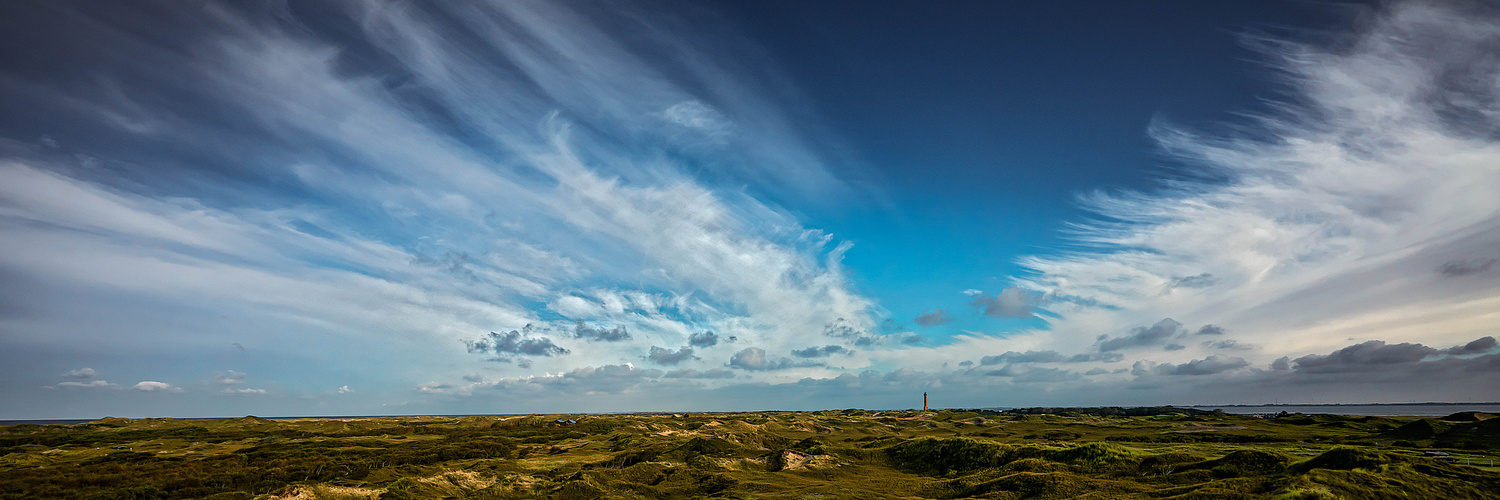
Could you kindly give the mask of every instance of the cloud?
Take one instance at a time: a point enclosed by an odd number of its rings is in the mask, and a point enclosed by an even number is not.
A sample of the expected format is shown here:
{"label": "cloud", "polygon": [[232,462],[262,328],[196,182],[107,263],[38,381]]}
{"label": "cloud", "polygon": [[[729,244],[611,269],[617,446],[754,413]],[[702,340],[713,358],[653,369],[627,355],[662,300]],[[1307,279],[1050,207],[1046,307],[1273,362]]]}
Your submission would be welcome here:
{"label": "cloud", "polygon": [[1099,339],[1099,348],[1101,352],[1115,351],[1130,348],[1153,346],[1162,344],[1168,339],[1181,334],[1182,324],[1170,318],[1166,318],[1149,327],[1137,327],[1128,334],[1124,336],[1113,338],[1101,335]]}
{"label": "cloud", "polygon": [[61,382],[55,385],[63,387],[99,388],[110,387],[116,387],[116,384],[110,383],[102,379],[96,379],[85,382],[68,381]]}
{"label": "cloud", "polygon": [[1204,325],[1194,333],[1200,335],[1222,335],[1226,333],[1225,329],[1219,326],[1209,324],[1211,325]]}
{"label": "cloud", "polygon": [[1493,350],[1497,344],[1497,340],[1492,336],[1486,336],[1463,345],[1450,348],[1445,351],[1448,354],[1457,356],[1462,355],[1481,354]]}
{"label": "cloud", "polygon": [[797,362],[785,357],[773,359],[767,356],[766,352],[762,349],[754,347],[750,347],[740,351],[733,355],[728,363],[730,367],[748,371],[773,371],[801,367],[822,366],[820,362],[809,361]]}
{"label": "cloud", "polygon": [[1415,363],[1441,352],[1436,349],[1419,344],[1409,343],[1391,344],[1378,340],[1373,340],[1343,348],[1326,355],[1308,355],[1294,359],[1295,366],[1299,371],[1314,372],[1329,372],[1379,370],[1394,364]]}
{"label": "cloud", "polygon": [[719,336],[713,332],[709,331],[704,331],[691,334],[688,342],[690,346],[699,347],[711,347],[717,345],[719,342]]}
{"label": "cloud", "polygon": [[1073,381],[1081,378],[1080,374],[1067,370],[1055,368],[1041,368],[1037,367],[1025,368],[1018,365],[1007,365],[999,369],[985,372],[987,376],[1008,377],[1019,383],[1048,383]]}
{"label": "cloud", "polygon": [[1445,263],[1439,268],[1439,272],[1444,275],[1450,277],[1457,277],[1466,276],[1484,273],[1496,268],[1497,263],[1500,263],[1500,259],[1489,259],[1477,261],[1453,261]]}
{"label": "cloud", "polygon": [[1194,360],[1178,365],[1168,363],[1156,366],[1155,372],[1164,375],[1212,375],[1243,368],[1249,366],[1249,362],[1242,358],[1236,357],[1227,357],[1219,355],[1211,355],[1203,359]]}
{"label": "cloud", "polygon": [[348,385],[343,385],[338,388],[336,392],[339,394],[346,394],[354,392]]}
{"label": "cloud", "polygon": [[252,394],[261,395],[268,393],[265,389],[247,388],[226,388],[223,392],[227,394],[238,395],[248,395]]}
{"label": "cloud", "polygon": [[84,367],[79,369],[71,370],[62,375],[69,378],[92,378],[96,376],[96,371],[91,368]]}
{"label": "cloud", "polygon": [[1202,343],[1202,347],[1210,349],[1235,350],[1249,350],[1254,348],[1250,345],[1242,344],[1233,339],[1225,339],[1218,341],[1206,341]]}
{"label": "cloud", "polygon": [[1218,282],[1211,273],[1202,273],[1197,275],[1182,277],[1173,277],[1170,286],[1174,288],[1178,287],[1195,288],[1203,288],[1212,286]]}
{"label": "cloud", "polygon": [[185,392],[180,388],[166,383],[155,381],[141,381],[131,387],[137,391],[148,392],[163,392],[176,393]]}
{"label": "cloud", "polygon": [[243,384],[246,374],[232,370],[229,371],[215,375],[215,382],[219,384],[228,385]]}
{"label": "cloud", "polygon": [[[513,330],[504,334],[489,332],[488,336],[477,341],[466,342],[468,351],[475,353],[511,354],[535,356],[560,356],[570,354],[569,350],[556,345],[548,337],[526,338],[524,332]],[[528,327],[527,332],[531,331]]]}
{"label": "cloud", "polygon": [[1008,351],[998,355],[984,356],[980,361],[981,365],[992,365],[1010,363],[1054,363],[1117,362],[1123,359],[1124,354],[1112,352],[1090,353],[1083,353],[1071,355],[1064,355],[1055,351],[1045,350],[1043,351],[1028,351],[1024,352]]}
{"label": "cloud", "polygon": [[[6,147],[0,163],[0,271],[47,284],[45,316],[17,336],[58,345],[97,340],[103,350],[144,342],[171,348],[132,360],[146,366],[186,358],[221,321],[236,342],[265,354],[236,367],[249,372],[271,360],[313,355],[329,344],[349,346],[342,356],[368,366],[401,365],[404,369],[368,382],[365,394],[418,386],[409,373],[455,378],[468,369],[455,341],[493,331],[467,347],[513,363],[489,367],[508,377],[569,372],[640,356],[654,344],[712,331],[695,349],[736,338],[779,352],[808,345],[823,326],[835,322],[861,333],[876,325],[874,301],[854,290],[841,262],[852,246],[806,223],[799,212],[806,203],[835,204],[879,197],[872,187],[847,183],[835,175],[856,164],[832,146],[768,64],[725,32],[659,17],[646,27],[627,5],[583,8],[562,4],[431,4],[411,8],[351,3],[320,10],[318,20],[295,8],[240,9],[214,5],[177,16],[92,16],[80,26],[69,7],[29,15],[63,29],[0,33],[5,45],[57,47],[58,62],[90,74],[69,84],[46,74],[6,73],[23,95],[6,101],[71,125],[53,135],[61,151]],[[129,57],[108,51],[69,51],[78,29],[130,45]],[[148,314],[110,314],[142,305],[159,310],[179,307],[200,314],[164,328]],[[88,335],[107,317],[122,317],[119,336]],[[40,137],[5,112],[1,128]],[[145,32],[161,34],[157,44],[139,38]],[[96,156],[80,161],[70,147]],[[189,54],[168,46],[196,46]]]}
{"label": "cloud", "polygon": [[728,379],[736,377],[736,374],[732,371],[720,368],[716,368],[701,372],[697,370],[690,369],[674,370],[666,372],[662,378],[699,379]]}
{"label": "cloud", "polygon": [[970,305],[981,307],[985,315],[998,318],[1032,318],[1041,302],[1041,294],[1037,292],[1018,287],[1011,287],[1004,290],[992,297],[981,294],[975,295]]}
{"label": "cloud", "polygon": [[695,358],[693,349],[689,347],[684,347],[674,352],[674,351],[656,346],[652,346],[646,358],[660,365],[676,365],[686,360]]}
{"label": "cloud", "polygon": [[809,347],[804,349],[791,351],[792,356],[803,358],[816,358],[827,357],[836,354],[852,354],[852,351],[842,346],[836,345],[827,345],[822,347]]}
{"label": "cloud", "polygon": [[[1500,281],[1475,279],[1496,272],[1494,248],[1500,247],[1500,173],[1492,167],[1500,162],[1500,86],[1500,55],[1492,49],[1500,42],[1500,10],[1474,2],[1383,2],[1333,44],[1246,37],[1278,73],[1286,97],[1252,112],[1241,128],[1194,129],[1159,116],[1148,133],[1187,175],[1147,191],[1105,190],[1082,197],[1097,217],[1070,228],[1083,250],[1021,259],[1029,274],[1016,285],[1052,297],[1085,297],[1094,302],[1058,309],[1045,330],[1009,337],[1037,349],[1056,349],[1089,341],[1100,332],[1170,316],[1190,324],[1233,324],[1236,340],[1260,345],[1251,361],[1263,367],[1287,355],[1281,375],[1291,376],[1299,358],[1308,361],[1296,380],[1342,382],[1353,378],[1312,377],[1313,372],[1365,373],[1377,366],[1433,370],[1434,376],[1448,376],[1440,366],[1455,366],[1411,345],[1448,345],[1493,331],[1493,311],[1500,307]],[[1176,333],[1146,331],[1100,342],[1104,351],[1167,345]],[[1336,338],[1385,339],[1347,352],[1307,357],[1310,348],[1337,351]],[[1179,363],[1188,350],[1159,354],[1146,361]],[[1199,333],[1220,336],[1222,329],[1203,329]],[[1331,384],[1319,394],[1341,394]],[[1400,363],[1375,364],[1377,358]]]}
{"label": "cloud", "polygon": [[581,319],[575,323],[574,333],[574,337],[591,341],[597,341],[616,342],[630,339],[630,336],[623,324],[612,329],[596,328],[587,326]]}
{"label": "cloud", "polygon": [[698,101],[685,101],[671,106],[663,112],[664,117],[671,122],[685,127],[711,133],[721,133],[729,126],[723,115],[710,106]]}
{"label": "cloud", "polygon": [[918,325],[926,327],[941,325],[953,322],[954,318],[946,311],[940,308],[938,308],[929,312],[925,311],[914,320]]}

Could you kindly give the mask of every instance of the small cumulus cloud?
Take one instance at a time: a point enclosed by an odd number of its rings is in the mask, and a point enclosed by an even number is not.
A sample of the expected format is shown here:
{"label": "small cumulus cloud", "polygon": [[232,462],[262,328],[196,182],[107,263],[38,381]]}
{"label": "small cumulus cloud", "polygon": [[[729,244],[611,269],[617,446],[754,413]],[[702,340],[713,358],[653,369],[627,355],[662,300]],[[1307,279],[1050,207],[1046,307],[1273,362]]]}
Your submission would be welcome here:
{"label": "small cumulus cloud", "polygon": [[683,347],[676,351],[656,346],[652,346],[646,358],[660,365],[676,365],[688,359],[695,359],[694,350],[689,347]]}
{"label": "small cumulus cloud", "polygon": [[227,394],[238,395],[260,395],[268,393],[265,389],[247,388],[226,388],[223,392]]}
{"label": "small cumulus cloud", "polygon": [[141,381],[131,387],[135,390],[143,392],[158,392],[179,393],[183,392],[183,389],[164,382],[154,381]]}
{"label": "small cumulus cloud", "polygon": [[215,375],[215,382],[222,385],[234,385],[243,383],[246,376],[246,374],[232,370]]}
{"label": "small cumulus cloud", "polygon": [[91,368],[86,367],[78,369],[71,370],[63,374],[64,377],[73,378],[84,378],[84,379],[96,377],[97,373]]}
{"label": "small cumulus cloud", "polygon": [[1032,318],[1041,303],[1041,293],[1017,287],[1012,287],[1004,290],[992,297],[981,293],[974,296],[971,305],[980,307],[985,315],[998,318]]}
{"label": "small cumulus cloud", "polygon": [[924,313],[916,317],[914,320],[918,325],[926,327],[941,325],[953,322],[954,318],[944,309],[938,308],[930,311],[924,311]]}
{"label": "small cumulus cloud", "polygon": [[827,357],[836,354],[852,354],[852,351],[842,346],[836,345],[827,345],[822,347],[809,347],[804,349],[790,351],[793,356],[801,358],[818,358]]}
{"label": "small cumulus cloud", "polygon": [[586,325],[582,320],[575,322],[574,337],[590,341],[595,341],[616,342],[630,339],[631,337],[623,324],[611,329],[607,329],[600,327],[591,327]]}
{"label": "small cumulus cloud", "polygon": [[474,353],[493,353],[499,355],[507,354],[537,356],[559,356],[569,354],[569,350],[556,345],[552,340],[546,337],[528,338],[527,334],[532,331],[529,324],[524,332],[515,330],[504,333],[489,332],[487,336],[477,341],[466,342],[468,351]]}
{"label": "small cumulus cloud", "polygon": [[1101,334],[1099,346],[1101,352],[1115,351],[1129,348],[1160,345],[1164,343],[1169,339],[1181,332],[1182,324],[1170,318],[1166,318],[1149,327],[1138,327],[1134,329],[1127,335],[1115,338],[1109,338]]}
{"label": "small cumulus cloud", "polygon": [[1210,324],[1200,327],[1196,332],[1197,335],[1222,335],[1226,333],[1226,330],[1219,326]]}
{"label": "small cumulus cloud", "polygon": [[786,357],[771,359],[763,349],[753,347],[749,347],[738,352],[732,356],[728,366],[748,371],[773,371],[799,367],[822,366],[821,363],[812,361],[796,362]]}
{"label": "small cumulus cloud", "polygon": [[335,391],[339,394],[347,394],[353,392],[348,385],[344,385],[340,387]]}
{"label": "small cumulus cloud", "polygon": [[719,342],[719,336],[711,331],[702,331],[704,332],[694,333],[690,335],[688,342],[690,346],[699,347],[711,347],[717,345]]}
{"label": "small cumulus cloud", "polygon": [[1233,339],[1224,339],[1226,340],[1214,341],[1206,341],[1202,343],[1202,347],[1210,349],[1233,350],[1249,350],[1254,348],[1250,345],[1246,344],[1242,344]]}

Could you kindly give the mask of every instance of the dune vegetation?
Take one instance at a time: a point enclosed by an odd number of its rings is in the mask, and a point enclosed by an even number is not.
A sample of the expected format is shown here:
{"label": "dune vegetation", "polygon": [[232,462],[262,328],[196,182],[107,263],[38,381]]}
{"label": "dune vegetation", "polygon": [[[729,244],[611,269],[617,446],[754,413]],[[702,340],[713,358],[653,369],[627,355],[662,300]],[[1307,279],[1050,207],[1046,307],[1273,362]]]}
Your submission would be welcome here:
{"label": "dune vegetation", "polygon": [[736,498],[741,499],[946,498],[1034,499],[1059,498],[1221,499],[1226,498],[1500,498],[1500,470],[1487,460],[1500,450],[1500,420],[1484,414],[1456,414],[1442,419],[1293,415],[1264,418],[1170,408],[1029,409],[1006,412],[853,410],[802,412],[287,419],[106,419],[75,425],[17,425],[0,428],[0,498],[205,499],[297,498],[306,499]]}

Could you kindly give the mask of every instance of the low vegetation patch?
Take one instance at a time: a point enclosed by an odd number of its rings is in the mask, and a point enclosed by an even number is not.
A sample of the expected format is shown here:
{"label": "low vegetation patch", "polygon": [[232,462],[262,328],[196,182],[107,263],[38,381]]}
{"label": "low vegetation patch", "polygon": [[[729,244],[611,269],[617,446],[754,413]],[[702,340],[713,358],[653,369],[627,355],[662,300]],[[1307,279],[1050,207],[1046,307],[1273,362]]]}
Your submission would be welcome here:
{"label": "low vegetation patch", "polygon": [[1260,418],[1167,407],[1027,409],[1013,412],[848,410],[805,413],[566,415],[273,420],[251,417],[218,420],[108,419],[77,425],[24,425],[0,427],[0,499],[69,498],[106,499],[249,499],[794,498],[1200,498],[1500,498],[1500,472],[1475,458],[1495,456],[1500,420],[1481,414],[1428,419],[1291,415]]}

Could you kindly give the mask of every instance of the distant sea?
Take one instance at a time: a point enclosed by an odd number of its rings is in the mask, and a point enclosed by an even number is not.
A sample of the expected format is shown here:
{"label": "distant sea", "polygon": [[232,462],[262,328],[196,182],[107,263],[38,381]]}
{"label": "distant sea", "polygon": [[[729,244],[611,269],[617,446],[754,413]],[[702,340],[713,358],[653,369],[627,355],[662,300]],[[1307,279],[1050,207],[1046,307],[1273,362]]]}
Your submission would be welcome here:
{"label": "distant sea", "polygon": [[1229,414],[1273,414],[1281,412],[1311,414],[1332,414],[1366,416],[1444,416],[1460,412],[1500,413],[1500,403],[1402,403],[1398,404],[1366,404],[1362,405],[1342,404],[1310,405],[1283,405],[1279,404],[1263,405],[1188,406],[1192,408],[1210,410],[1220,409]]}

